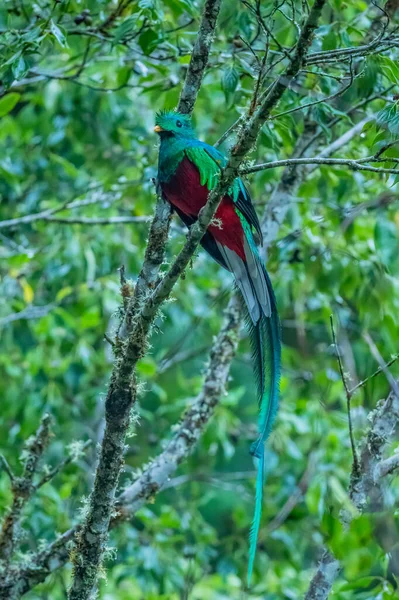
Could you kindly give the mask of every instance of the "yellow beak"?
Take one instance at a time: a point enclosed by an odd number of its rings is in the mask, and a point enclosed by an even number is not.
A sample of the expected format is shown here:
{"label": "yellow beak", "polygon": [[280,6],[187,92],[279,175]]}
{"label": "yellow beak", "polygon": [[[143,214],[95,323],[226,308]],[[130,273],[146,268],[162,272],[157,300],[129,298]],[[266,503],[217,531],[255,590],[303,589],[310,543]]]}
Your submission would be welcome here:
{"label": "yellow beak", "polygon": [[157,124],[154,128],[154,132],[159,133],[163,131],[165,131],[158,125]]}

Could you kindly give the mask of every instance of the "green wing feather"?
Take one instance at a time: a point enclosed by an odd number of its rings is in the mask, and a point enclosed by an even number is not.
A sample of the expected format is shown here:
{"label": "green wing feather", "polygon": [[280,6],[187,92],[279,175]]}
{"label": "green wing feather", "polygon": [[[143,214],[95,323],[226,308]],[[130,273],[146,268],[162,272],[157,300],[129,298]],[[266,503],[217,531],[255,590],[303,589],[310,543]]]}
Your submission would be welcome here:
{"label": "green wing feather", "polygon": [[220,176],[221,168],[219,164],[201,147],[195,146],[186,148],[185,152],[190,161],[196,165],[199,171],[201,185],[206,186],[210,192],[216,187]]}
{"label": "green wing feather", "polygon": [[[227,165],[227,158],[215,148],[197,140],[193,140],[193,143],[185,149],[186,156],[199,168],[201,185],[206,185],[210,192],[214,189],[219,179],[221,170]],[[228,194],[236,205],[239,211],[249,225],[255,229],[258,234],[261,244],[263,240],[261,228],[257,215],[243,181],[239,178],[236,178],[228,190]]]}
{"label": "green wing feather", "polygon": [[[199,168],[201,177],[201,184],[203,185],[208,184],[208,189],[212,190],[217,185],[221,170],[227,165],[227,158],[216,149],[206,144],[202,144],[199,146],[194,146],[185,151],[189,159]],[[245,189],[242,182],[239,178],[236,178],[230,187],[228,193],[236,204],[239,196]]]}

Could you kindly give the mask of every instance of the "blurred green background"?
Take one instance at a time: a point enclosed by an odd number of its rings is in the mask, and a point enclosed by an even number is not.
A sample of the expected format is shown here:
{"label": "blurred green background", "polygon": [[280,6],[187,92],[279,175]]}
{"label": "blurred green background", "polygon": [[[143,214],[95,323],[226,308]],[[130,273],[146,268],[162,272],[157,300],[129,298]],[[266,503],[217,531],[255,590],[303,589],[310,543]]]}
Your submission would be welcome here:
{"label": "blurred green background", "polygon": [[[267,478],[261,536],[252,593],[243,594],[254,493],[254,465],[248,451],[255,432],[257,410],[249,349],[244,330],[228,390],[192,457],[179,470],[169,487],[130,522],[112,532],[100,598],[121,600],[296,599],[304,595],[324,544],[342,561],[342,571],[333,591],[337,600],[397,597],[395,576],[388,568],[388,555],[374,535],[374,516],[363,515],[344,529],[339,520],[340,510],[350,507],[347,490],[351,466],[345,399],[331,342],[329,315],[333,313],[351,386],[372,373],[378,366],[362,336],[368,331],[386,361],[398,350],[399,268],[399,210],[394,177],[327,166],[310,171],[293,199],[276,241],[269,249],[268,264],[280,308],[284,339],[281,408],[267,450]],[[27,215],[75,201],[85,205],[54,214],[53,218],[93,218],[152,216],[155,200],[154,178],[157,170],[157,139],[152,130],[155,110],[175,107],[199,23],[202,3],[185,0],[143,0],[130,2],[122,15],[107,23],[117,4],[106,1],[16,2],[5,0],[0,9],[0,221]],[[45,461],[54,466],[77,440],[101,440],[105,397],[113,356],[103,334],[112,334],[118,322],[120,265],[134,282],[141,267],[148,233],[148,221],[102,225],[41,220],[11,228],[0,226],[0,446],[15,471],[24,440],[35,431],[44,410],[54,417],[54,437]],[[201,251],[163,309],[147,355],[137,369],[143,385],[139,403],[140,422],[129,441],[121,488],[132,482],[142,467],[158,454],[180,415],[199,391],[212,338],[217,334],[233,280]],[[367,115],[378,115],[335,156],[358,158],[370,155],[399,135],[399,114],[395,100],[399,78],[398,49],[356,61],[357,77],[347,93],[333,101],[268,122],[249,160],[261,162],[289,157],[308,120],[320,134],[312,156]],[[199,137],[213,144],[238,117],[250,101],[257,66],[248,41],[260,56],[266,41],[251,10],[240,1],[225,1],[209,65],[193,115]],[[96,453],[93,448],[41,489],[27,510],[19,560],[28,562],[30,553],[76,522],[92,484]],[[312,51],[362,44],[376,17],[376,9],[363,0],[347,2],[330,1]],[[337,63],[304,71],[275,111],[280,112],[336,92],[348,67]],[[355,435],[360,440],[367,426],[367,414],[390,389],[384,376],[372,380],[353,398]],[[260,172],[247,179],[260,216],[282,174],[282,169]],[[26,596],[27,600],[65,599],[71,570],[68,565]],[[290,17],[293,5],[300,20],[303,2],[287,3],[274,16],[274,34],[286,48],[295,43],[297,31]],[[183,226],[175,217],[167,250],[168,263],[186,239]],[[304,493],[282,524],[273,520],[302,479]],[[0,474],[0,507],[7,507],[12,494],[5,473]],[[399,499],[399,485],[393,480],[386,491],[392,514]],[[267,15],[275,4],[264,0],[261,10]],[[348,115],[349,109],[367,98],[370,102]]]}

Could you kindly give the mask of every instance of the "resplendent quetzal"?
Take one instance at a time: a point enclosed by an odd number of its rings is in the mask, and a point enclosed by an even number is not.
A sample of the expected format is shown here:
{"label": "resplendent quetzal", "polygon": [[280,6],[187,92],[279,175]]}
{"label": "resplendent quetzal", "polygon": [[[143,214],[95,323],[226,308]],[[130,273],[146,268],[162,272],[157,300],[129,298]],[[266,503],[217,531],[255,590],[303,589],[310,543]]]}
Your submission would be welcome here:
{"label": "resplendent quetzal", "polygon": [[[240,290],[247,309],[249,329],[253,353],[254,371],[257,379],[259,402],[259,435],[251,447],[251,454],[259,458],[254,518],[250,534],[250,546],[248,572],[248,586],[251,578],[261,517],[264,463],[264,443],[270,434],[278,406],[281,349],[280,328],[276,302],[269,276],[259,255],[254,236],[254,232],[262,239],[262,233],[257,215],[243,181],[237,178],[221,202],[201,242],[205,250],[222,266],[233,273],[237,285]],[[227,163],[227,158],[215,148],[197,139],[189,116],[174,112],[157,113],[155,131],[160,137],[158,180],[162,193],[188,227],[196,221],[200,210],[206,203],[209,192],[216,186],[221,170]]]}

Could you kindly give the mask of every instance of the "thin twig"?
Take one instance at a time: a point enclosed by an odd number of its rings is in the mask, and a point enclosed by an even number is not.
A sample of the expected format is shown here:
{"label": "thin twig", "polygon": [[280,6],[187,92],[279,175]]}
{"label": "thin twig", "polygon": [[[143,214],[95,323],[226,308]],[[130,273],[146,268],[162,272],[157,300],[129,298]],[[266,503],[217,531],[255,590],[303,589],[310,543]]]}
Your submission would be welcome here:
{"label": "thin twig", "polygon": [[399,195],[391,192],[385,191],[375,198],[369,200],[356,205],[350,210],[342,223],[341,228],[344,233],[352,223],[364,210],[381,208],[386,207],[395,202],[399,200]]}
{"label": "thin twig", "polygon": [[304,472],[293,492],[282,507],[275,517],[268,523],[265,534],[267,537],[272,532],[278,529],[287,519],[297,505],[305,495],[314,473],[315,465],[315,453],[310,453],[306,467]]}
{"label": "thin twig", "polygon": [[383,39],[384,31],[382,31],[377,37],[368,44],[364,44],[360,46],[347,48],[342,48],[334,50],[322,51],[309,54],[305,62],[306,65],[314,64],[333,61],[337,61],[353,57],[367,56],[368,54],[372,53],[378,49],[396,47],[399,41],[399,38],[395,38],[391,39],[387,38]]}
{"label": "thin twig", "polygon": [[[62,470],[76,459],[76,454],[75,456],[72,452],[68,457],[61,461],[57,466],[50,470],[33,486],[35,491],[37,490],[50,481]],[[83,454],[93,443],[92,440],[88,440],[81,447],[79,452]]]}
{"label": "thin twig", "polygon": [[304,104],[282,112],[271,116],[269,120],[274,120],[282,117],[305,109],[310,108],[322,103],[328,102],[336,98],[341,96],[352,86],[355,76],[352,69],[352,61],[350,61],[350,73],[349,82],[341,88],[336,92],[330,95],[325,97],[318,100],[312,101]]}
{"label": "thin twig", "polygon": [[3,455],[0,455],[0,461],[2,465],[4,470],[7,474],[12,484],[14,481],[15,477],[6,459]]}
{"label": "thin twig", "polygon": [[264,170],[297,165],[322,165],[345,166],[354,171],[366,171],[375,173],[394,174],[399,174],[399,169],[391,168],[393,169],[376,167],[363,164],[365,162],[379,162],[373,156],[362,159],[328,158],[318,158],[314,157],[304,158],[295,158],[272,161],[265,163],[261,163],[253,166],[240,169],[240,174],[249,174]]}
{"label": "thin twig", "polygon": [[393,391],[399,400],[399,386],[395,379],[390,372],[387,367],[376,345],[368,332],[363,333],[363,337],[367,343],[373,356],[376,360],[380,366],[381,371],[383,371],[387,379],[392,391]]}
{"label": "thin twig", "polygon": [[232,132],[236,130],[241,123],[243,122],[244,116],[245,115],[242,115],[228,128],[218,140],[214,143],[214,147],[218,147],[230,136]]}
{"label": "thin twig", "polygon": [[382,366],[381,366],[372,374],[358,383],[358,384],[349,390],[350,395],[353,396],[356,391],[360,388],[365,386],[370,380],[382,373],[386,373],[387,368],[388,368],[398,360],[399,356],[399,355],[394,355],[391,360],[386,363]]}
{"label": "thin twig", "polygon": [[339,369],[346,396],[347,404],[347,411],[349,431],[350,440],[353,458],[353,472],[354,476],[359,475],[359,460],[357,454],[354,438],[352,421],[351,414],[351,398],[352,396],[349,389],[345,375],[343,365],[339,348],[337,343],[333,319],[333,315],[330,315],[330,323],[334,347],[336,352]]}
{"label": "thin twig", "polygon": [[[16,228],[22,225],[26,225],[41,220],[51,220],[51,217],[60,212],[66,210],[70,210],[104,202],[105,200],[104,196],[100,193],[99,195],[92,198],[87,198],[80,200],[68,200],[55,207],[34,213],[11,219],[0,221],[0,229]],[[94,192],[98,192],[103,189],[104,185],[101,183],[96,183],[95,185],[91,184],[80,195],[80,196],[92,194]],[[112,191],[121,186],[134,185],[140,183],[142,180],[128,180],[123,182],[119,182],[116,186],[113,186]]]}
{"label": "thin twig", "polygon": [[112,216],[107,218],[75,217],[58,217],[48,216],[42,219],[45,221],[68,225],[72,225],[76,224],[83,225],[113,225],[137,223],[147,223],[151,220],[151,215],[141,215],[139,216]]}
{"label": "thin twig", "polygon": [[[290,52],[285,48],[280,43],[276,37],[273,33],[272,29],[266,23],[262,16],[260,9],[260,5],[258,2],[255,7],[250,4],[247,0],[242,0],[242,3],[252,12],[253,12],[258,22],[261,26],[265,33],[267,37],[269,37],[273,40],[281,54],[283,54],[286,58],[290,59]],[[271,17],[274,12],[274,9],[270,16]]]}

